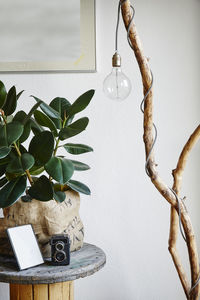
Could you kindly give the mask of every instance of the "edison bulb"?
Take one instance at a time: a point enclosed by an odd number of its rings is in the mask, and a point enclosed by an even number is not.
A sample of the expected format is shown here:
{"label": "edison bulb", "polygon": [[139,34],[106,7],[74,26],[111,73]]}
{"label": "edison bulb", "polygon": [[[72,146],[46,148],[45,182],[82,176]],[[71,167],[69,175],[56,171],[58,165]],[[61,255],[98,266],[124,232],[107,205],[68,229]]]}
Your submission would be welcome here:
{"label": "edison bulb", "polygon": [[122,72],[121,67],[117,66],[114,66],[111,73],[105,78],[103,85],[103,89],[106,96],[113,100],[120,101],[121,101],[127,98],[129,95],[131,91],[131,85],[130,81],[126,75]]}

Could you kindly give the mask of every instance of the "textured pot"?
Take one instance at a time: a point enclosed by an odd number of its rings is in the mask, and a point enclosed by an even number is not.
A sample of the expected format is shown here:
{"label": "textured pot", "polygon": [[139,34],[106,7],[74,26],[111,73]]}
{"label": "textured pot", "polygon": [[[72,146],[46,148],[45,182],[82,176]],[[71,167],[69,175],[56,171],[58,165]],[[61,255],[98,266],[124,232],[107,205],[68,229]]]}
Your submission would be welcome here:
{"label": "textured pot", "polygon": [[58,203],[53,200],[46,202],[42,202],[34,199],[30,202],[23,202],[22,200],[18,200],[15,204],[8,208],[4,209],[4,218],[0,220],[0,254],[12,254],[12,252],[7,238],[6,229],[9,227],[28,224],[32,224],[41,250],[44,257],[50,257],[50,246],[49,241],[52,235],[57,234],[68,234],[71,243],[70,250],[73,251],[80,249],[83,245],[84,231],[84,227],[79,215],[80,201],[80,197],[78,193],[69,189],[66,193],[66,198],[64,202]]}

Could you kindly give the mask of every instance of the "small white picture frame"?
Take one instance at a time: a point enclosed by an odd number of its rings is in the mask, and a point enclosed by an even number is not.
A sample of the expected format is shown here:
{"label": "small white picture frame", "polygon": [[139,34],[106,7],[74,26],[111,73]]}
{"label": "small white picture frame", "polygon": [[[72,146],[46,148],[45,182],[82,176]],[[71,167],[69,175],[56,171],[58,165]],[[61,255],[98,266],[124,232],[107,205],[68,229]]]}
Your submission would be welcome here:
{"label": "small white picture frame", "polygon": [[25,225],[9,228],[7,229],[7,233],[14,253],[16,258],[19,269],[20,270],[28,269],[28,268],[36,266],[41,264],[44,263],[44,260],[41,253],[32,225],[28,224],[30,225]]}

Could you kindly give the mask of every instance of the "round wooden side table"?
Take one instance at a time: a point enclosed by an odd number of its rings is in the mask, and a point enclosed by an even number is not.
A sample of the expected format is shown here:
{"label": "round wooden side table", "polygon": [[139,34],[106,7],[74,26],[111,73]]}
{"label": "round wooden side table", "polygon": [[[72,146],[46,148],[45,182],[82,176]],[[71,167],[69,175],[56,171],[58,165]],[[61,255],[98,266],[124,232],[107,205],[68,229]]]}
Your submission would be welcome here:
{"label": "round wooden side table", "polygon": [[52,266],[50,260],[46,260],[44,264],[25,270],[17,271],[17,266],[14,258],[4,256],[0,256],[0,282],[5,282],[10,284],[10,300],[74,300],[74,292],[73,281],[93,274],[101,269],[106,264],[106,257],[104,252],[99,248],[94,245],[84,243],[83,247],[79,250],[71,253],[71,261],[69,266]]}

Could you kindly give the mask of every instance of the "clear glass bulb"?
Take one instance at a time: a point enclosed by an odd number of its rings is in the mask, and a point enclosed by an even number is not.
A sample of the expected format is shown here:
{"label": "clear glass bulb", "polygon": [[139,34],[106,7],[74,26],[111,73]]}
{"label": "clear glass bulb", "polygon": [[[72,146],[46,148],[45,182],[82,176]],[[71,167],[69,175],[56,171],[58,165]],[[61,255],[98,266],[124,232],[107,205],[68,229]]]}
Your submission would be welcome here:
{"label": "clear glass bulb", "polygon": [[103,89],[106,96],[113,100],[120,101],[121,101],[127,98],[131,91],[131,85],[130,81],[126,75],[121,71],[121,67],[113,67],[112,71],[105,79],[103,83]]}

